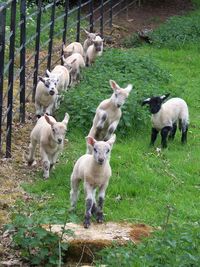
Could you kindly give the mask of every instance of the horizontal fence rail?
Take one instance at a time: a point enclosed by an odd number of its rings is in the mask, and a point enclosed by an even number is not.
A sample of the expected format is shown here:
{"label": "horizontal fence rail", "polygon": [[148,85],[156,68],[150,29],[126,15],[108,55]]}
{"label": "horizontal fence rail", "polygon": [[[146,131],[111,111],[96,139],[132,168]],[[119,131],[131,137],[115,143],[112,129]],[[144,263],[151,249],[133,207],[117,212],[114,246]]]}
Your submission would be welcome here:
{"label": "horizontal fence rail", "polygon": [[57,64],[61,64],[62,48],[63,44],[68,44],[73,41],[82,41],[85,36],[82,30],[84,28],[91,32],[98,32],[103,36],[105,27],[112,27],[113,18],[118,14],[127,10],[131,5],[136,4],[140,5],[141,1],[137,0],[133,1],[125,0],[120,1],[106,0],[71,1],[67,0],[63,1],[58,0],[44,1],[40,0],[31,2],[24,0],[8,0],[10,1],[0,2],[0,156],[11,157],[12,143],[16,123],[25,123],[26,115],[27,103],[33,101],[34,103],[36,86],[38,81],[38,75],[44,75],[46,69],[50,70]]}

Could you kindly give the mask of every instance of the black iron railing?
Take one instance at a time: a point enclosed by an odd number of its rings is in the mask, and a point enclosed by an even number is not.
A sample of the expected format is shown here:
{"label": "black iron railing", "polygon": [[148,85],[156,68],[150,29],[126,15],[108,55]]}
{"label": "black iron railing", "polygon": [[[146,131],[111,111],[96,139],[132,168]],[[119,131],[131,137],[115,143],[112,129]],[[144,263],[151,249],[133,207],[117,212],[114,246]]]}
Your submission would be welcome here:
{"label": "black iron railing", "polygon": [[60,61],[62,53],[62,45],[68,43],[81,40],[81,28],[86,28],[92,32],[100,32],[103,37],[105,26],[112,27],[112,21],[114,16],[128,8],[130,5],[141,2],[137,0],[125,0],[119,1],[105,0],[93,1],[95,0],[84,1],[78,0],[76,6],[69,8],[70,0],[63,1],[61,6],[59,0],[53,0],[44,6],[43,0],[38,0],[36,5],[28,6],[28,1],[24,0],[10,0],[0,4],[0,156],[11,157],[11,149],[13,129],[13,125],[16,121],[21,123],[25,123],[26,105],[27,101],[34,100],[35,96],[35,91],[38,79],[38,74],[43,74],[46,68],[50,70],[56,64]]}

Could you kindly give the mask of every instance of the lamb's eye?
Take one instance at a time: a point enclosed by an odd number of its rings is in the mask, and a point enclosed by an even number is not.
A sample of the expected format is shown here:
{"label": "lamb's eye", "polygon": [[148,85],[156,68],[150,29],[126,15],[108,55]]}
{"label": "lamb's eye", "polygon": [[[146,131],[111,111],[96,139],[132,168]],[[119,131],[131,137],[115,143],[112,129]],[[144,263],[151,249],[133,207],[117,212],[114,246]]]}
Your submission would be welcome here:
{"label": "lamb's eye", "polygon": [[95,148],[94,147],[94,152],[97,153],[97,149]]}
{"label": "lamb's eye", "polygon": [[110,151],[110,149],[109,149],[106,151],[107,155]]}
{"label": "lamb's eye", "polygon": [[55,133],[56,132],[54,128],[52,128],[53,133]]}
{"label": "lamb's eye", "polygon": [[116,99],[118,96],[118,94],[116,92],[115,95]]}

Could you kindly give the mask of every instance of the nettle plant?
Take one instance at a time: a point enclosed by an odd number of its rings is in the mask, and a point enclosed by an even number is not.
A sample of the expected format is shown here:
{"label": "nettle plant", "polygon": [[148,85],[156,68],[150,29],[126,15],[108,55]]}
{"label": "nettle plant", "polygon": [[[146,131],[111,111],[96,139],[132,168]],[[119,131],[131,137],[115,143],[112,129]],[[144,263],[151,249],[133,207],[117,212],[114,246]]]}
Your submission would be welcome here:
{"label": "nettle plant", "polygon": [[6,229],[12,234],[12,244],[13,248],[19,250],[21,259],[27,262],[32,265],[47,266],[57,266],[62,263],[62,259],[68,248],[68,244],[62,242],[63,233],[72,234],[67,230],[63,226],[63,232],[61,237],[51,231],[51,227],[49,224],[49,231],[46,230],[38,223],[31,217],[28,217],[24,215],[18,214],[12,222],[11,224],[6,225]]}
{"label": "nettle plant", "polygon": [[97,107],[102,100],[110,97],[113,92],[109,84],[109,80],[112,79],[119,83],[121,87],[125,87],[129,84],[133,84],[133,89],[130,94],[128,99],[122,109],[122,116],[117,131],[123,135],[132,130],[139,129],[145,122],[146,112],[141,107],[140,103],[145,96],[158,94],[164,91],[169,82],[170,74],[158,66],[160,65],[149,57],[143,56],[138,56],[134,50],[107,49],[103,54],[103,56],[97,59],[94,65],[89,68],[84,69],[82,80],[79,85],[65,93],[64,98],[57,115],[60,117],[67,111],[71,117],[70,126],[72,128],[78,128],[87,134],[92,125],[92,121]]}

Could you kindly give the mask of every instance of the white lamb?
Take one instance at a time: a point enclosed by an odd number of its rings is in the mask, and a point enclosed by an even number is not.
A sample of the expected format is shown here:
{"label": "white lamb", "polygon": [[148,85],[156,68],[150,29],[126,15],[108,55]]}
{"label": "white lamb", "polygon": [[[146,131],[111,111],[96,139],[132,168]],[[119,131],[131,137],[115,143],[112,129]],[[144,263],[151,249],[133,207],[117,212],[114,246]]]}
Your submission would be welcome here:
{"label": "white lamb", "polygon": [[49,176],[49,172],[50,170],[56,162],[59,154],[63,149],[66,130],[67,130],[67,126],[69,119],[69,115],[66,113],[64,118],[62,122],[57,122],[53,117],[46,115],[42,116],[37,122],[31,133],[30,138],[29,153],[26,158],[30,166],[34,162],[34,158],[35,150],[38,143],[40,146],[40,153],[43,164],[43,170],[44,172],[43,177],[47,179]]}
{"label": "white lamb", "polygon": [[70,76],[69,71],[71,70],[66,69],[64,66],[60,65],[56,65],[52,71],[51,72],[47,70],[46,73],[48,77],[51,77],[58,78],[58,82],[57,87],[58,92],[61,93],[63,91],[67,90],[68,87],[70,82]]}
{"label": "white lamb", "polygon": [[94,41],[96,37],[97,35],[98,37],[99,33],[93,33],[86,31],[88,30],[83,29],[87,36],[87,38],[84,42],[83,47],[85,55],[86,54],[88,47],[93,44],[93,40]]}
{"label": "white lamb", "polygon": [[52,77],[46,78],[48,77],[39,77],[39,81],[36,88],[35,97],[35,104],[36,114],[39,118],[40,117],[45,113],[51,115],[52,115],[56,105],[58,92],[57,87],[59,80],[58,78]]}
{"label": "white lamb", "polygon": [[[112,173],[111,168],[109,162],[109,155],[116,138],[115,134],[107,141],[97,141],[90,136],[86,137],[88,143],[93,149],[93,155],[86,154],[80,157],[77,161],[74,167],[71,177],[71,189],[70,194],[71,206],[73,210],[76,206],[78,194],[78,187],[81,180],[83,180],[86,197],[86,210],[85,214],[84,227],[88,228],[90,224],[90,219],[92,214],[96,215],[97,222],[102,224],[103,220],[103,204],[105,196],[106,189],[109,183],[109,180]],[[98,205],[96,205],[95,195],[97,187],[99,190],[98,201]]]}
{"label": "white lamb", "polygon": [[84,56],[84,52],[82,44],[78,42],[73,42],[71,43],[67,46],[63,45],[63,53],[65,58],[69,57],[70,56],[74,53],[78,53],[82,55],[83,56]]}
{"label": "white lamb", "polygon": [[[132,89],[132,85],[130,84],[125,88],[124,89],[119,86],[115,81],[111,80],[110,81],[110,85],[114,92],[110,98],[102,101],[97,108],[95,116],[93,120],[93,124],[88,135],[96,139],[97,140],[106,141],[109,139],[116,129],[120,120],[122,113],[121,108],[123,104],[124,104]],[[87,145],[87,152],[91,154],[91,147]]]}
{"label": "white lamb", "polygon": [[79,53],[75,53],[70,56],[66,58],[63,55],[62,59],[65,67],[70,71],[71,79],[71,84],[73,84],[78,80],[80,79],[80,70],[85,67],[85,63],[83,58]]}
{"label": "white lamb", "polygon": [[152,123],[152,127],[151,140],[150,145],[154,145],[158,132],[161,131],[161,144],[163,148],[167,147],[167,138],[169,133],[169,139],[174,139],[177,127],[177,121],[179,121],[179,128],[182,133],[181,142],[186,144],[187,140],[187,134],[189,122],[189,114],[188,107],[186,103],[183,99],[179,98],[173,98],[169,100],[163,104],[163,101],[171,94],[166,94],[166,95],[148,98],[143,101],[142,105],[148,104],[152,115],[151,119]]}
{"label": "white lamb", "polygon": [[55,105],[55,109],[58,109],[59,105],[60,107],[60,102],[62,97],[62,93],[68,89],[70,82],[70,73],[71,69],[70,68],[66,69],[65,67],[61,65],[58,65],[54,67],[54,68],[51,72],[48,70],[46,70],[46,75],[50,78],[57,79],[58,81],[57,85],[56,86],[58,92],[57,97],[57,99]]}
{"label": "white lamb", "polygon": [[104,38],[103,40],[100,36],[96,36],[95,40],[90,41],[93,43],[93,44],[89,46],[86,52],[86,66],[90,66],[95,60],[97,56],[101,56],[103,52],[103,44]]}

